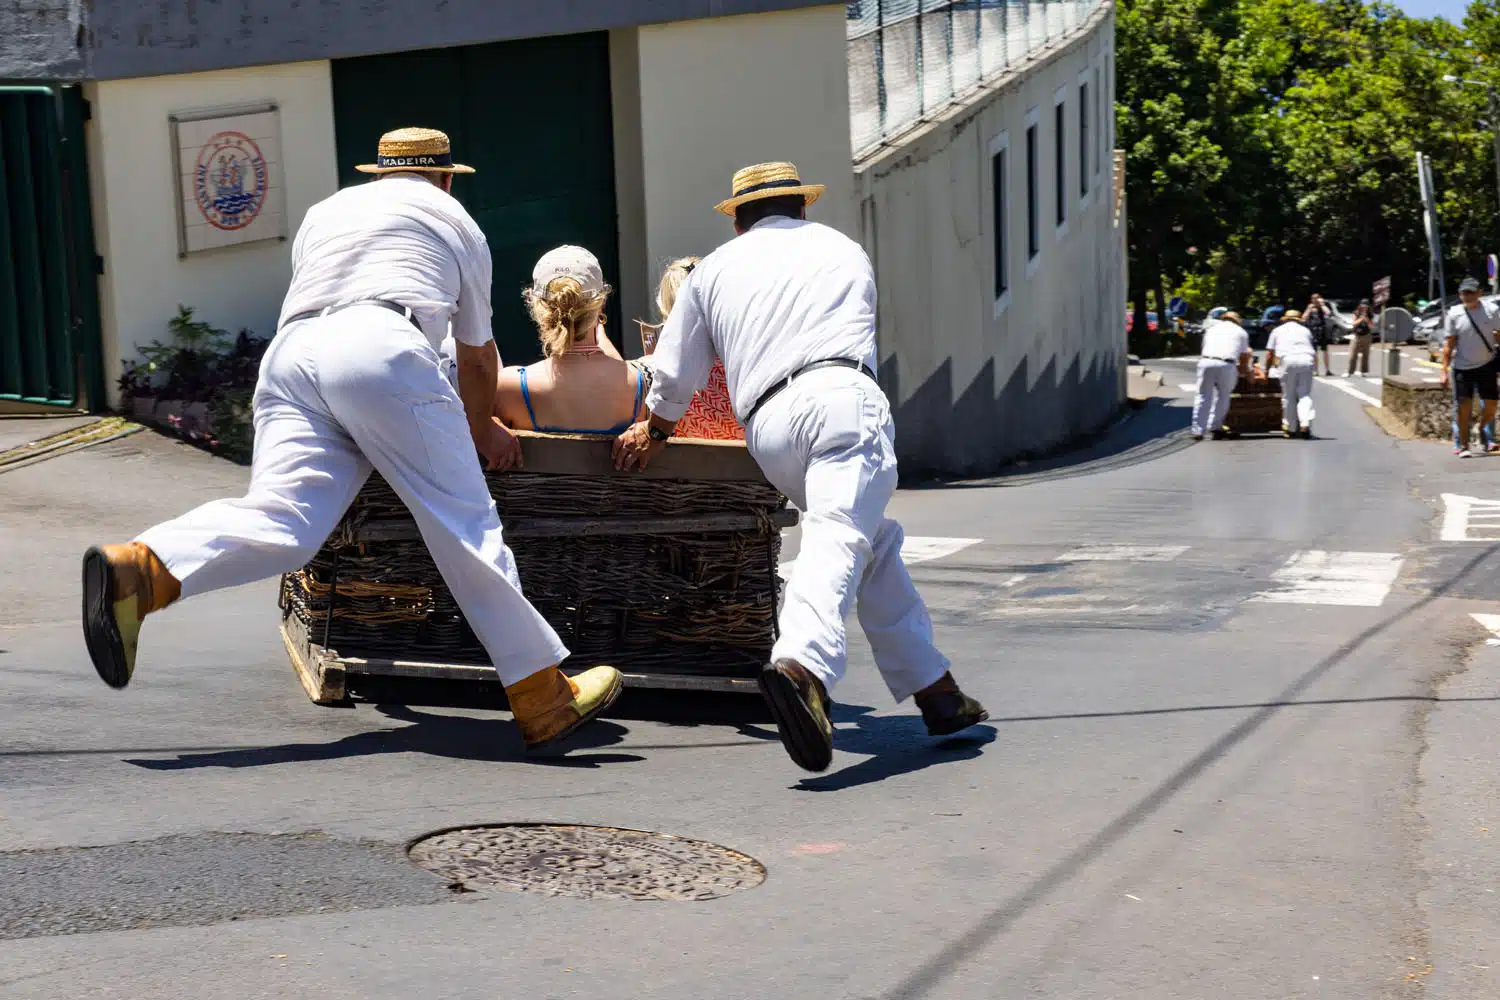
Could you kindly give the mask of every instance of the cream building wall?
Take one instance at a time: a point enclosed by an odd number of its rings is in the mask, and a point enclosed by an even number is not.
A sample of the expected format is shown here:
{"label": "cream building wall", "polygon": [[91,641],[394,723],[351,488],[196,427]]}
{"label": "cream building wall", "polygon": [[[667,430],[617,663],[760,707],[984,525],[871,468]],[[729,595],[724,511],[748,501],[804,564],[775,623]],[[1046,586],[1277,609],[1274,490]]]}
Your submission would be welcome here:
{"label": "cream building wall", "polygon": [[738,167],[765,160],[793,160],[805,180],[828,185],[827,193],[809,209],[809,217],[856,236],[858,227],[853,201],[844,3],[780,12],[687,21],[616,31],[611,37],[617,184],[620,223],[622,304],[627,316],[646,316],[664,263],[681,255],[704,255],[733,236],[731,222],[712,207],[729,195],[731,176]]}
{"label": "cream building wall", "polygon": [[[98,82],[85,90],[94,111],[88,140],[96,240],[104,265],[100,288],[104,356],[112,406],[119,403],[113,384],[122,361],[137,358],[139,346],[168,338],[166,324],[180,303],[195,308],[198,317],[233,333],[246,326],[262,337],[272,334],[290,275],[290,241],[308,207],[337,189],[334,124],[329,62],[317,61],[213,72]],[[287,239],[234,246],[179,257],[173,153],[168,119],[170,114],[274,101],[278,106]]]}
{"label": "cream building wall", "polygon": [[[1036,453],[1098,428],[1114,417],[1123,399],[1127,358],[1123,324],[1125,228],[1114,212],[1113,12],[1107,4],[1097,10],[1083,30],[1039,53],[941,117],[912,131],[854,167],[860,236],[876,267],[879,290],[880,375],[896,413],[898,453],[904,475],[986,473],[1027,452]],[[1037,125],[1039,253],[1027,259],[1026,129]],[[1004,259],[1009,290],[995,296],[996,228],[992,157],[1005,149]],[[1100,108],[1090,124],[1089,194],[1080,194],[1079,84],[1087,81]],[[1054,107],[1064,101],[1065,225],[1056,225]]]}

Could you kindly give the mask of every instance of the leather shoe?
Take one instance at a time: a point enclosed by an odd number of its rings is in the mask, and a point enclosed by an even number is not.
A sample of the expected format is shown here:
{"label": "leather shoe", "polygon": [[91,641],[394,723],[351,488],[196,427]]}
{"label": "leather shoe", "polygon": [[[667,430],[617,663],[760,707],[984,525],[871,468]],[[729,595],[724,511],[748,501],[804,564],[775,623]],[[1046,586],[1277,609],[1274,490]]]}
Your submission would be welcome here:
{"label": "leather shoe", "polygon": [[608,666],[597,666],[570,678],[556,666],[550,666],[504,688],[512,713],[521,731],[526,749],[532,750],[563,739],[610,707],[623,689],[623,680],[618,670]]}
{"label": "leather shoe", "polygon": [[987,720],[989,714],[979,702],[963,693],[949,673],[945,673],[938,681],[914,695],[914,699],[920,710],[929,735],[934,736],[950,735]]}
{"label": "leather shoe", "polygon": [[758,681],[760,689],[777,723],[781,741],[791,759],[806,771],[823,772],[830,766],[832,757],[832,727],[828,715],[829,699],[823,683],[806,668],[794,660],[781,659],[763,669]]}
{"label": "leather shoe", "polygon": [[97,673],[112,688],[125,688],[131,680],[135,663],[140,627],[147,614],[164,608],[180,596],[181,586],[151,549],[140,541],[125,544],[89,547],[84,556],[82,571],[82,621],[86,644]]}

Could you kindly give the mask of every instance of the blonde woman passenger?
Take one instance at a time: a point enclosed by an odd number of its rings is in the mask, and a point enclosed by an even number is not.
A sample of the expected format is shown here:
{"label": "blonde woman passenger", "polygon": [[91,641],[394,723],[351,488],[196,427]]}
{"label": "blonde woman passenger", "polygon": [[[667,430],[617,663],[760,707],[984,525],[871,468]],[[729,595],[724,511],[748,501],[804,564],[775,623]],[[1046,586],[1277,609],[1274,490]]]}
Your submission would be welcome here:
{"label": "blonde woman passenger", "polygon": [[[724,440],[745,440],[745,431],[735,417],[722,361],[716,359],[704,388],[695,393],[689,408],[675,429],[676,437]],[[700,258],[689,256],[672,261],[666,268],[660,281],[656,300],[659,322],[655,324],[637,321],[640,326],[644,353],[649,356],[655,349],[656,341],[672,311],[680,289],[699,262]]]}
{"label": "blonde woman passenger", "polygon": [[499,376],[493,414],[509,427],[559,433],[618,434],[641,414],[647,383],[645,369],[622,360],[604,330],[604,311],[611,289],[605,282],[598,259],[584,248],[564,245],[546,253],[534,268],[532,285],[522,294],[539,334],[545,359],[530,365],[506,367]]}

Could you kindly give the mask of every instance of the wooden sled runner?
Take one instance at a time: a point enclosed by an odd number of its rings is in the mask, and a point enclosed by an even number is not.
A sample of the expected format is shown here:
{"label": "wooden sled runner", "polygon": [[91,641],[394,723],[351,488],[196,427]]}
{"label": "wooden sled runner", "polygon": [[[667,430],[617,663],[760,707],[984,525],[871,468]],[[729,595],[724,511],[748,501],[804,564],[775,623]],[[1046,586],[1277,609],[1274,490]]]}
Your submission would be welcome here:
{"label": "wooden sled runner", "polygon": [[[610,461],[610,440],[520,431],[525,470],[487,475],[526,594],[573,652],[562,668],[572,673],[604,662],[620,669],[630,687],[755,693],[755,679],[774,644],[781,529],[797,523],[797,514],[765,479],[741,442],[673,440],[644,473],[616,473]],[[499,683],[496,673],[433,563],[410,514],[388,484],[374,474],[338,526],[306,568],[283,577],[279,599],[283,637],[293,666],[309,698],[320,705],[343,702],[378,677]]]}

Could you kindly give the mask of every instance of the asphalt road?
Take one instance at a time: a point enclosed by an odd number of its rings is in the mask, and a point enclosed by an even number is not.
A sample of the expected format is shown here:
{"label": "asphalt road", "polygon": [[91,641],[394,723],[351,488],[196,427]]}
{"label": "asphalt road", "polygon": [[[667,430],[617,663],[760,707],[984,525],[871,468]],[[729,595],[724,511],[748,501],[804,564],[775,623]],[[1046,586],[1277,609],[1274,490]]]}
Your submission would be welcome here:
{"label": "asphalt road", "polygon": [[[136,682],[125,693],[105,689],[90,669],[76,623],[78,556],[88,542],[117,539],[243,483],[244,471],[148,433],[0,475],[0,705],[0,998],[615,998],[1344,998],[1500,996],[1497,874],[1500,653],[1473,614],[1495,614],[1500,560],[1484,501],[1500,500],[1500,459],[1455,460],[1442,445],[1387,438],[1362,411],[1367,402],[1320,381],[1316,441],[1190,442],[1184,398],[1156,399],[1089,448],[984,481],[902,491],[894,505],[910,536],[913,569],[960,679],[991,708],[992,722],[954,741],[928,740],[910,707],[892,706],[860,641],[838,698],[835,766],[822,777],[796,771],[754,706],[635,700],[563,758],[528,764],[503,713],[419,706],[313,707],[299,691],[277,637],[274,586],[254,586],[188,601],[147,624]],[[707,902],[601,900],[494,891],[456,893],[404,857],[408,840],[448,826],[543,820],[657,831],[733,847],[765,865],[763,885]],[[1190,380],[1191,361],[1161,362],[1170,390]]]}

